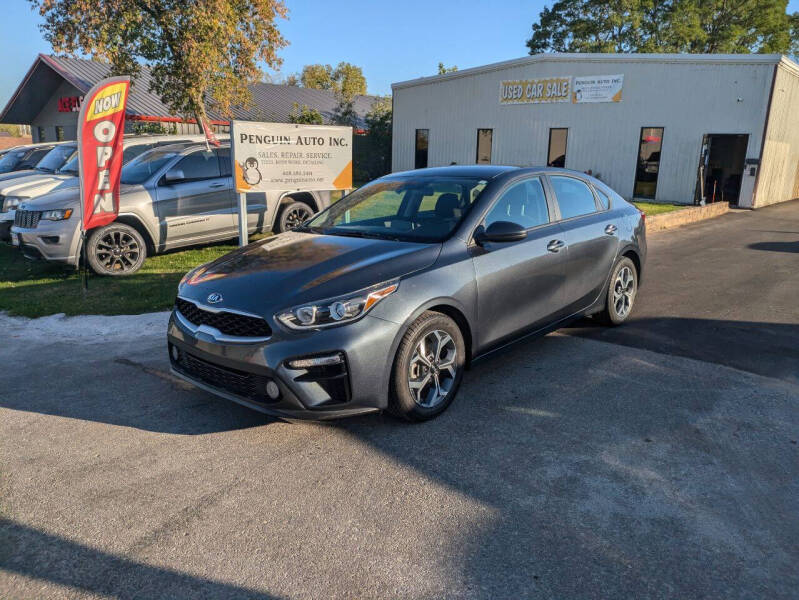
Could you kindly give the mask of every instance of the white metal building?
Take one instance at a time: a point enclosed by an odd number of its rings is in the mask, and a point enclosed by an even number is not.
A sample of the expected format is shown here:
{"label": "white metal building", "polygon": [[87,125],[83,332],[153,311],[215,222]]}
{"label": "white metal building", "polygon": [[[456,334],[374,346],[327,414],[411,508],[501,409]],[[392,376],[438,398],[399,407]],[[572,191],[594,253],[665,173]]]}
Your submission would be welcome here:
{"label": "white metal building", "polygon": [[724,200],[745,207],[758,207],[799,197],[799,65],[781,55],[543,54],[394,84],[393,170],[482,162],[526,166],[550,164],[594,173],[625,197],[686,204]]}

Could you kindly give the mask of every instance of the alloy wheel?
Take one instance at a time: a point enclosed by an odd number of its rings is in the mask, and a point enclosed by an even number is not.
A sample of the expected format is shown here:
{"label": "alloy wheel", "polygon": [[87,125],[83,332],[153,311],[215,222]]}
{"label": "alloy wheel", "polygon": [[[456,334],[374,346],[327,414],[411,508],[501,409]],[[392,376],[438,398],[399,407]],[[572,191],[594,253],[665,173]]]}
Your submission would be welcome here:
{"label": "alloy wheel", "polygon": [[299,226],[310,218],[312,215],[306,208],[298,206],[290,209],[285,218],[285,225],[287,230],[292,229]]}
{"label": "alloy wheel", "polygon": [[99,263],[109,272],[123,272],[135,269],[141,255],[141,249],[137,240],[132,236],[124,231],[116,231],[112,230],[103,235],[97,242],[95,246],[95,254]]}
{"label": "alloy wheel", "polygon": [[440,330],[435,330],[426,334],[420,339],[415,348],[409,364],[408,385],[411,393],[416,404],[425,408],[432,408],[443,402],[451,390],[456,380],[457,372],[456,364],[457,348],[454,340],[447,332]]}
{"label": "alloy wheel", "polygon": [[635,294],[635,279],[631,268],[625,265],[618,272],[614,283],[613,294],[613,301],[614,309],[618,317],[625,318],[631,310]]}

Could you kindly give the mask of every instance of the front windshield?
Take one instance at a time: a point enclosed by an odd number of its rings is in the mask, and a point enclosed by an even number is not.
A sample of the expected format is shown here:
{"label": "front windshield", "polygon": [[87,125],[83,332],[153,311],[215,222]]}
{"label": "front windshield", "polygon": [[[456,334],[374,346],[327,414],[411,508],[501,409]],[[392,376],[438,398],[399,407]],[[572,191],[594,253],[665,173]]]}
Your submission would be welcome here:
{"label": "front windshield", "polygon": [[46,154],[36,166],[36,170],[52,173],[63,166],[72,156],[77,150],[77,146],[73,145],[61,145],[55,147]]}
{"label": "front windshield", "polygon": [[57,172],[60,174],[79,176],[79,156],[77,152],[76,152],[74,157],[64,164]]}
{"label": "front windshield", "polygon": [[0,172],[7,172],[14,168],[23,157],[27,151],[25,150],[8,151],[0,160]]}
{"label": "front windshield", "polygon": [[332,235],[348,235],[362,237],[373,237],[424,242],[438,242],[448,237],[464,217],[487,183],[484,179],[461,177],[440,178],[420,177],[379,181],[361,188],[334,204],[307,223],[303,230]]}
{"label": "front windshield", "polygon": [[124,184],[139,184],[144,182],[157,172],[171,160],[179,154],[174,151],[154,149],[143,154],[137,157],[123,167],[121,171],[120,181]]}

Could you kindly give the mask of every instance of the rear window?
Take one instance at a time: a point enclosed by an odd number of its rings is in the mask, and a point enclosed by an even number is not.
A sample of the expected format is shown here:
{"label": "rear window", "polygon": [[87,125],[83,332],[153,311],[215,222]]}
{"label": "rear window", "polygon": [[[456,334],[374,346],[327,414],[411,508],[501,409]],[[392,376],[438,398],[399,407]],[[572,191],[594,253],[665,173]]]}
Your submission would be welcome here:
{"label": "rear window", "polygon": [[562,219],[567,219],[583,215],[592,213],[597,211],[596,203],[593,194],[587,184],[575,178],[559,176],[551,176],[550,180],[555,192]]}

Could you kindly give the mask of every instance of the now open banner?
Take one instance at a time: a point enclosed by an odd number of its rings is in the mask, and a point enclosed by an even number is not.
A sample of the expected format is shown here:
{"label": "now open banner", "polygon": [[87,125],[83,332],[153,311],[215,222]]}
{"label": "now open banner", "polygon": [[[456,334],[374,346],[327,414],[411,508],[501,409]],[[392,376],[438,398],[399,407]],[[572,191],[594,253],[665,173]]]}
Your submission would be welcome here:
{"label": "now open banner", "polygon": [[306,125],[297,124],[233,121],[231,127],[232,154],[236,191],[240,193],[280,190],[285,191],[302,190],[306,191],[344,189],[352,189],[352,128],[344,126]]}
{"label": "now open banner", "polygon": [[85,95],[80,111],[78,122],[80,190],[81,191],[82,227],[84,231],[110,223],[117,217],[119,208],[119,191],[123,152],[122,146],[124,131],[125,110],[130,86],[130,78],[126,76],[110,78],[100,81]]}

